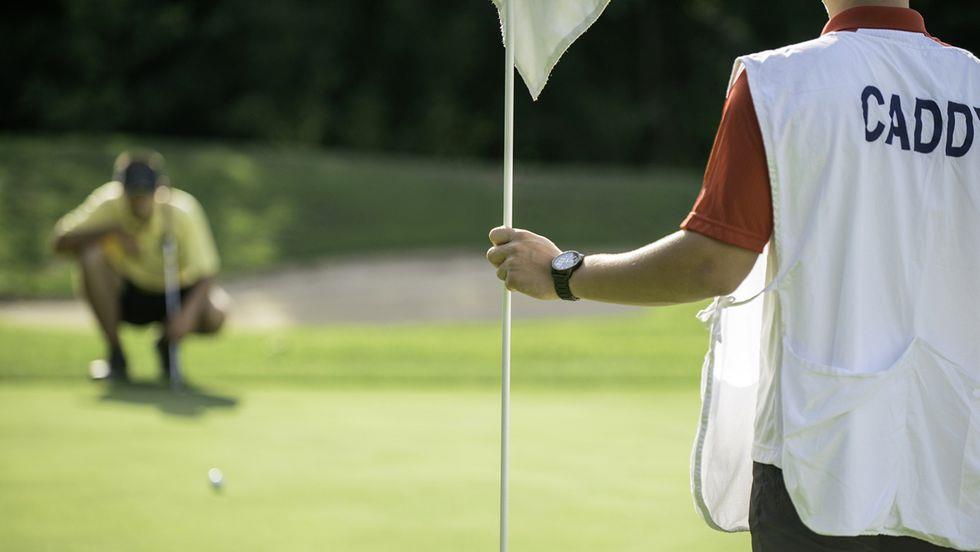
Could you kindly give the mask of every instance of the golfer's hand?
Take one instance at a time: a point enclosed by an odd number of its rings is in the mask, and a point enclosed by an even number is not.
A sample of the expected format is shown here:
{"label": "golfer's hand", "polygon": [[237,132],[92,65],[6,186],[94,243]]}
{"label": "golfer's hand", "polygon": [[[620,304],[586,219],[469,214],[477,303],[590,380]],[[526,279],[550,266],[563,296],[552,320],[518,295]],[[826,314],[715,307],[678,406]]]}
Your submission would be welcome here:
{"label": "golfer's hand", "polygon": [[494,245],[487,251],[487,259],[497,270],[497,277],[505,283],[507,289],[519,292],[534,298],[545,300],[553,300],[558,299],[551,273],[551,260],[562,252],[551,240],[525,230],[497,227],[490,231],[489,238]]}
{"label": "golfer's hand", "polygon": [[115,228],[112,233],[113,238],[118,241],[118,242],[126,254],[127,255],[133,257],[138,257],[140,253],[138,244],[134,236],[121,228]]}
{"label": "golfer's hand", "polygon": [[194,330],[194,320],[188,316],[189,311],[182,309],[178,315],[173,319],[168,321],[166,329],[166,336],[168,340],[175,343]]}

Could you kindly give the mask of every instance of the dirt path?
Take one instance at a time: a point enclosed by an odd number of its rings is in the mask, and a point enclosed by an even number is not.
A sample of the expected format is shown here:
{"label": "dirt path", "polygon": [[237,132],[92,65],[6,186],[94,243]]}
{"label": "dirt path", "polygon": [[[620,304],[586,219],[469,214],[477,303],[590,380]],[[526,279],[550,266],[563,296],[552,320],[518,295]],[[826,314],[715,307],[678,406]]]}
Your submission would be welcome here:
{"label": "dirt path", "polygon": [[[239,328],[272,328],[306,325],[357,323],[385,324],[413,322],[444,322],[500,319],[501,286],[480,251],[468,252],[450,251],[333,259],[309,266],[282,269],[272,273],[242,278],[222,283],[236,301],[231,324]],[[91,316],[82,302],[70,300],[47,300],[0,303],[0,320],[27,324],[72,326],[91,323]],[[594,303],[540,302],[516,294],[514,300],[514,318],[579,316],[630,312],[632,308]]]}

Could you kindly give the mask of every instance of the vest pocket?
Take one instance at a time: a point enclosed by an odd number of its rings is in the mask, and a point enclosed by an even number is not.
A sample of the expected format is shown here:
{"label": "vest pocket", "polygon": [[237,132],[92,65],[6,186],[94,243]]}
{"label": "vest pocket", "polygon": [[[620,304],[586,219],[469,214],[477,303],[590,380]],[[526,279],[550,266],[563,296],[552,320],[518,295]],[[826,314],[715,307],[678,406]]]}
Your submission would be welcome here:
{"label": "vest pocket", "polygon": [[891,529],[909,530],[921,536],[937,536],[959,540],[976,531],[980,510],[980,437],[980,400],[973,395],[978,386],[976,379],[923,340],[916,337],[893,365],[882,371],[863,373],[804,360],[784,341],[782,380],[784,427],[783,467],[788,490],[802,519],[813,530],[827,534],[853,535]]}

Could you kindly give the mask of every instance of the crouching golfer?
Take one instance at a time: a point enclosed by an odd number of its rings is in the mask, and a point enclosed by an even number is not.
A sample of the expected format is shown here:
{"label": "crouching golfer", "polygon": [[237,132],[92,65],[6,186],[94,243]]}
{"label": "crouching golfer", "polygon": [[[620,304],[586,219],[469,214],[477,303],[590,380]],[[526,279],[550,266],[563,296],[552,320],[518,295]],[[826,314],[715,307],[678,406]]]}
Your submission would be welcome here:
{"label": "crouching golfer", "polygon": [[[640,305],[684,303],[732,293],[759,262],[766,262],[769,282],[754,322],[744,314],[754,308],[720,296],[701,318],[713,324],[712,343],[705,365],[702,423],[695,448],[692,486],[699,511],[714,528],[752,531],[753,550],[762,552],[980,550],[980,220],[980,61],[968,52],[947,45],[928,35],[922,17],[903,0],[824,0],[831,18],[819,39],[738,59],[701,194],[679,232],[631,253],[582,256],[527,230],[494,228],[487,257],[508,288],[541,299],[589,300]],[[764,288],[761,283],[739,295],[745,300]],[[745,368],[757,377],[729,377]]]}
{"label": "crouching golfer", "polygon": [[[95,315],[107,344],[108,373],[92,375],[97,378],[107,377],[119,381],[127,381],[127,362],[119,338],[120,322],[138,325],[162,323],[161,337],[156,344],[162,376],[169,379],[170,347],[189,333],[215,333],[223,326],[229,297],[213,282],[220,266],[217,251],[203,208],[189,193],[170,187],[162,174],[163,158],[155,153],[123,154],[115,162],[114,179],[98,188],[79,206],[59,220],[55,227],[54,246],[56,252],[73,254],[79,265],[85,298]],[[172,319],[167,318],[164,242],[172,236],[176,248],[176,271],[179,283],[180,308]]]}

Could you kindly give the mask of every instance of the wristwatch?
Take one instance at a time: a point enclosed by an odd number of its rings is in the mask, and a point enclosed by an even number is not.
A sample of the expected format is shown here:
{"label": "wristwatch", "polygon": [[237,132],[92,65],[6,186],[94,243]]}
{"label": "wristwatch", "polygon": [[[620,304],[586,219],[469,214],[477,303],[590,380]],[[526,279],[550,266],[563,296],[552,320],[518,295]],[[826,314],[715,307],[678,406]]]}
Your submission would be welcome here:
{"label": "wristwatch", "polygon": [[558,255],[552,260],[551,267],[551,272],[557,294],[561,299],[571,301],[578,301],[577,297],[573,295],[570,289],[569,281],[572,275],[577,269],[581,267],[584,261],[585,255],[577,251],[566,251]]}

